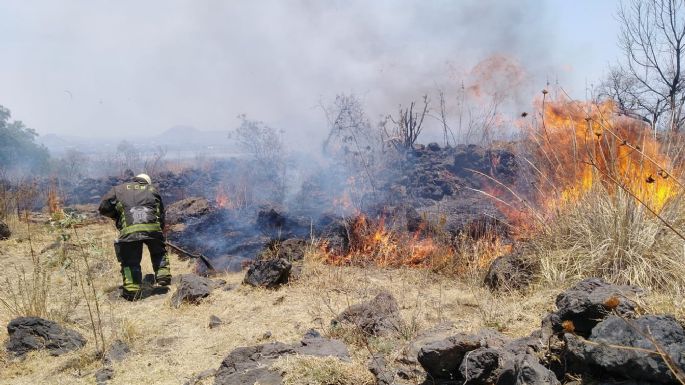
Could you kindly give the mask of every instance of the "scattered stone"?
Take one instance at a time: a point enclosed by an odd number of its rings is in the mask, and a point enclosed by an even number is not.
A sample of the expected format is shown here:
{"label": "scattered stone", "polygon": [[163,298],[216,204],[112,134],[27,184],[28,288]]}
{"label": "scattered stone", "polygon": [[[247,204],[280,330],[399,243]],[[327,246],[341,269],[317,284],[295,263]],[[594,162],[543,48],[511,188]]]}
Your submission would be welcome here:
{"label": "scattered stone", "polygon": [[335,357],[345,361],[349,359],[349,352],[346,345],[342,342],[338,340],[325,338],[320,336],[314,336],[309,334],[309,331],[304,337],[296,351],[299,354],[324,357],[328,356]]}
{"label": "scattered stone", "polygon": [[213,329],[222,325],[224,323],[223,322],[220,318],[215,315],[211,315],[209,319],[209,325],[208,325],[210,329]]}
{"label": "scattered stone", "polygon": [[115,340],[106,352],[105,357],[106,361],[110,363],[113,362],[119,362],[123,361],[130,352],[129,346],[124,342],[120,340]]}
{"label": "scattered stone", "polygon": [[435,142],[430,142],[426,147],[427,150],[430,151],[440,151],[441,148],[439,144]]}
{"label": "scattered stone", "polygon": [[292,266],[291,263],[284,259],[278,258],[280,259],[255,261],[249,268],[246,274],[243,282],[248,285],[269,288],[276,288],[279,286],[288,282],[289,277]]}
{"label": "scattered stone", "polygon": [[492,290],[520,290],[529,286],[533,280],[538,267],[535,263],[523,257],[521,253],[512,253],[497,258],[492,262],[486,275],[483,283]]}
{"label": "scattered stone", "polygon": [[4,240],[9,239],[9,238],[11,235],[11,230],[10,230],[8,225],[3,221],[0,220],[0,240]]}
{"label": "scattered stone", "polygon": [[203,380],[210,377],[215,375],[216,371],[215,369],[207,369],[193,376],[187,381],[183,384],[186,385],[194,385]]}
{"label": "scattered stone", "polygon": [[[672,316],[647,315],[631,320],[616,316],[610,316],[594,328],[588,340],[568,333],[563,336],[567,344],[567,357],[573,371],[603,379],[609,376],[619,379],[639,380],[643,382],[664,383],[677,383],[676,379],[665,361],[655,350],[660,350],[670,358],[671,364],[685,372],[685,330]],[[658,346],[654,345],[653,340]]]}
{"label": "scattered stone", "polygon": [[262,341],[270,339],[272,337],[272,333],[269,331],[268,331],[264,333],[260,338]]}
{"label": "scattered stone", "polygon": [[427,344],[420,349],[418,356],[418,361],[430,376],[437,379],[446,379],[450,380],[463,379],[459,369],[460,365],[466,354],[479,348],[496,347],[503,347],[509,339],[495,331],[487,329],[476,335],[471,335],[462,333],[437,341]]}
{"label": "scattered stone", "polygon": [[381,336],[387,335],[398,331],[402,321],[397,302],[393,296],[386,292],[381,292],[372,300],[351,306],[338,315],[332,322],[333,325],[349,323],[359,327],[366,335]]}
{"label": "scattered stone", "polygon": [[497,378],[498,370],[500,365],[500,361],[504,359],[502,351],[490,348],[479,348],[466,353],[459,367],[459,372],[464,381],[474,385],[483,385],[493,383]]}
{"label": "scattered stone", "polygon": [[177,309],[183,303],[190,303],[197,304],[203,298],[207,297],[216,286],[215,282],[208,278],[202,277],[192,274],[185,274],[180,276],[177,289],[171,298],[171,305]]}
{"label": "scattered stone", "polygon": [[280,356],[293,355],[303,355],[324,357],[329,356],[337,357],[342,360],[349,360],[349,353],[346,347],[342,342],[319,337],[305,337],[300,344],[287,344],[276,342],[260,345],[236,348],[223,360],[215,375],[215,385],[239,385],[259,383],[261,385],[282,385],[282,373],[270,367]]}
{"label": "scattered stone", "polygon": [[498,385],[559,385],[560,383],[553,372],[541,365],[536,357],[528,354],[515,356],[513,360],[506,362],[496,383]]}
{"label": "scattered stone", "polygon": [[397,359],[400,363],[413,366],[419,365],[417,358],[421,348],[429,344],[443,340],[456,334],[457,332],[452,322],[443,322],[427,330],[422,331],[415,337],[404,351],[402,355]]}
{"label": "scattered stone", "polygon": [[109,366],[104,366],[96,371],[95,374],[96,384],[99,385],[103,385],[105,384],[114,377],[114,369]]}
{"label": "scattered stone", "polygon": [[384,357],[380,354],[374,354],[370,359],[368,363],[368,367],[369,371],[373,374],[376,379],[378,385],[392,385],[394,380],[394,376],[392,372],[387,367],[387,363]]}
{"label": "scattered stone", "polygon": [[318,338],[322,337],[320,333],[314,329],[310,329],[305,333],[304,337],[305,339],[310,338]]}
{"label": "scattered stone", "polygon": [[567,332],[572,332],[582,336],[587,337],[598,323],[613,312],[625,317],[632,318],[638,305],[629,297],[635,297],[642,293],[642,290],[634,286],[623,286],[610,284],[599,278],[590,278],[580,282],[557,296],[556,303],[558,310],[550,316],[549,322],[556,333]]}
{"label": "scattered stone", "polygon": [[52,321],[36,317],[21,317],[11,320],[7,327],[9,338],[6,344],[7,350],[17,355],[21,356],[32,350],[47,349],[53,355],[60,355],[70,351],[77,350],[85,346],[86,340],[81,334],[73,330],[67,329]]}
{"label": "scattered stone", "polygon": [[281,241],[275,240],[269,243],[260,254],[257,259],[273,259],[282,258],[290,262],[300,261],[304,259],[304,256],[308,243],[305,239],[299,238],[292,238]]}

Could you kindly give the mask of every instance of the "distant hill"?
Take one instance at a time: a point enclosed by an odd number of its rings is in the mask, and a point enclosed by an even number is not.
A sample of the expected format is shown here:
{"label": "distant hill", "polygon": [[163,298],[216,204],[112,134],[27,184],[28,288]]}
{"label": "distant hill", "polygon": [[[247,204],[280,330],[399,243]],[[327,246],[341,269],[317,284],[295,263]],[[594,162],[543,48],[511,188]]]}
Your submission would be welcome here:
{"label": "distant hill", "polygon": [[94,154],[106,151],[114,151],[119,143],[124,140],[134,143],[142,149],[163,146],[170,152],[176,153],[193,154],[200,153],[215,154],[235,152],[235,145],[228,139],[228,130],[213,130],[209,131],[201,130],[191,126],[177,125],[170,128],[159,134],[152,136],[109,138],[94,138],[53,134],[46,134],[38,137],[37,141],[47,147],[53,156],[59,156],[70,149],[75,149],[88,154]]}

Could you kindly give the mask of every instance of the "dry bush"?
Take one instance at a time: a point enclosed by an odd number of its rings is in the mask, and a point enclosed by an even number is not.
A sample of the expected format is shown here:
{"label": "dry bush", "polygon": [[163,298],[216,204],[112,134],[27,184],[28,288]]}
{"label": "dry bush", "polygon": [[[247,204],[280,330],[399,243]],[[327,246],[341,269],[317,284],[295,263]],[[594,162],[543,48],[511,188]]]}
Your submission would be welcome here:
{"label": "dry bush", "polygon": [[376,383],[375,379],[365,366],[361,364],[352,362],[344,362],[334,357],[314,357],[300,356],[288,357],[286,356],[279,359],[273,366],[279,370],[285,373],[283,381],[284,385],[371,385]]}
{"label": "dry bush", "polygon": [[[533,250],[542,267],[541,275],[548,283],[579,279],[590,276],[598,276],[620,284],[631,284],[680,294],[685,288],[685,252],[682,239],[644,206],[623,190],[609,191],[601,184],[595,184],[590,191],[577,201],[569,203],[558,212],[532,241]],[[685,227],[685,206],[680,195],[668,201],[660,213],[661,217],[677,230]]]}

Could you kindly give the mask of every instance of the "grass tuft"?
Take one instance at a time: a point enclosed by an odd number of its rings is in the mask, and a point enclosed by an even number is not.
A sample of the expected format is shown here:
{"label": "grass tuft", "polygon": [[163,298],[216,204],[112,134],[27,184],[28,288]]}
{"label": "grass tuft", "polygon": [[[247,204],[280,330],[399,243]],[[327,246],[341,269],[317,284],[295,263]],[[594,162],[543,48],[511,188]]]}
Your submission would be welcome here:
{"label": "grass tuft", "polygon": [[283,385],[371,385],[376,383],[375,379],[365,366],[358,363],[342,361],[334,357],[318,357],[296,356],[291,357],[285,356],[276,361],[274,367],[284,373]]}
{"label": "grass tuft", "polygon": [[[544,281],[555,283],[576,280],[591,276],[601,277],[615,283],[636,285],[643,288],[664,291],[676,294],[685,291],[685,250],[683,240],[630,195],[621,190],[609,192],[602,184],[597,184],[578,201],[565,205],[532,242],[534,257],[539,259],[541,266],[541,274]],[[685,228],[685,205],[680,195],[666,203],[659,215],[675,228]]]}

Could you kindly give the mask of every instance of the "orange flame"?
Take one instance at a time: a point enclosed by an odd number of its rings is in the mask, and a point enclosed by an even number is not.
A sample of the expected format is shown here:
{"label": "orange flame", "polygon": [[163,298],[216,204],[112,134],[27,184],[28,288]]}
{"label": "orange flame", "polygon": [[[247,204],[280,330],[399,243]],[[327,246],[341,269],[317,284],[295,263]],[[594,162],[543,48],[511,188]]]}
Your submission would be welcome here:
{"label": "orange flame", "polygon": [[220,185],[217,189],[215,200],[218,207],[223,208],[230,209],[234,208],[234,205],[226,191],[226,188],[222,185]]}
{"label": "orange flame", "polygon": [[672,163],[667,155],[662,152],[660,144],[646,124],[637,120],[616,114],[614,105],[610,102],[596,103],[559,99],[550,101],[544,99],[538,105],[541,115],[540,123],[527,125],[528,136],[534,146],[533,150],[541,180],[538,189],[538,203],[547,210],[579,199],[598,183],[602,183],[610,193],[619,188],[623,188],[636,196],[651,208],[658,212],[677,191],[677,183],[671,176]]}

